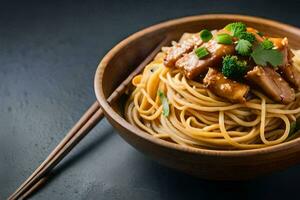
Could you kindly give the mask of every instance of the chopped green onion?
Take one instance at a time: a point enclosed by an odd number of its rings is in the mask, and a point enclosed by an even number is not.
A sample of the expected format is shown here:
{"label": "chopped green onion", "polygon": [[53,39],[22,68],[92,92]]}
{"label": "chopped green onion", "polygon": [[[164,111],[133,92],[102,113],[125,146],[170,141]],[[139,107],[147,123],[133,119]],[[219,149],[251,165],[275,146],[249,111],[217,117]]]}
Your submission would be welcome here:
{"label": "chopped green onion", "polygon": [[262,43],[259,44],[263,47],[263,49],[269,50],[273,48],[274,46],[273,42],[267,39],[265,39],[265,41],[264,39]]}
{"label": "chopped green onion", "polygon": [[158,95],[160,99],[161,103],[163,107],[163,111],[162,112],[163,116],[168,117],[170,112],[168,100],[167,98],[162,91],[159,90],[158,93]]}
{"label": "chopped green onion", "polygon": [[209,53],[205,47],[200,47],[201,48],[197,48],[195,51],[196,56],[197,55],[199,59],[206,57],[208,54],[209,56]]}
{"label": "chopped green onion", "polygon": [[216,38],[216,41],[220,44],[224,44],[229,45],[233,43],[232,36],[228,35],[230,34],[222,33],[224,34],[218,34]]}
{"label": "chopped green onion", "polygon": [[207,42],[213,37],[212,33],[206,29],[203,29],[200,33],[200,38],[203,40],[201,41]]}

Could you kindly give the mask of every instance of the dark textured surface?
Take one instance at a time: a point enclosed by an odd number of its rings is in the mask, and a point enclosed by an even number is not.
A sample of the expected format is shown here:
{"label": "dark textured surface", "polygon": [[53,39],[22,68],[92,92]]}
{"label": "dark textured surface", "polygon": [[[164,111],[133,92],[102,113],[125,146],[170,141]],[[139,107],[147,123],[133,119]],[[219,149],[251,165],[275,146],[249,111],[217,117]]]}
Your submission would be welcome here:
{"label": "dark textured surface", "polygon": [[[19,186],[45,158],[63,137],[67,131],[95,99],[93,88],[93,76],[99,61],[104,54],[120,40],[143,27],[169,19],[183,16],[206,13],[237,13],[261,16],[300,26],[300,2],[274,1],[227,1],[143,1],[113,1],[101,2],[71,1],[44,3],[24,1],[1,2],[0,9],[0,199],[4,199]],[[234,199],[282,199],[292,195],[296,199],[300,198],[297,191],[300,180],[300,166],[295,166],[285,171],[247,182],[217,182],[200,180],[168,169],[157,164],[135,150],[120,138],[106,120],[103,120],[76,148],[58,167],[49,183],[31,199],[134,199]]]}

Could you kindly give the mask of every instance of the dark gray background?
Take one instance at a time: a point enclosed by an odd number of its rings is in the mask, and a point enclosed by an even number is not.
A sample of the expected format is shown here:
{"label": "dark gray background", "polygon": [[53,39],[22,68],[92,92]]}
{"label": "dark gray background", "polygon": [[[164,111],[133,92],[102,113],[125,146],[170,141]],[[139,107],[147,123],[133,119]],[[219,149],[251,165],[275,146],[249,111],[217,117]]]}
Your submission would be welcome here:
{"label": "dark gray background", "polygon": [[[265,17],[300,26],[300,1],[267,1],[257,0],[247,1],[158,1],[111,1],[77,1],[51,2],[14,1],[0,2],[0,195],[0,199],[4,199],[19,186],[45,158],[63,137],[67,131],[95,99],[93,88],[93,76],[99,62],[106,52],[122,39],[140,29],[159,22],[178,17],[206,13],[238,13]],[[300,166],[295,166],[285,171],[246,182],[217,182],[200,180],[166,168],[157,164],[134,149],[122,140],[106,120],[103,120],[76,148],[58,167],[49,183],[31,199],[123,199],[235,199],[282,199],[292,195],[296,199],[300,198],[298,190],[300,181]]]}

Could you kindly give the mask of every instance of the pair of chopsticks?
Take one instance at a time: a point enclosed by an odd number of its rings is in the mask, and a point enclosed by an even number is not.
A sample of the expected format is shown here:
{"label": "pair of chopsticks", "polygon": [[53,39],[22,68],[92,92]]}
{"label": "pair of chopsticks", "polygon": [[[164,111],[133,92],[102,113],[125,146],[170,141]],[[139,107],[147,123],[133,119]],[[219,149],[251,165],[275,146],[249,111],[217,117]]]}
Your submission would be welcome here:
{"label": "pair of chopsticks", "polygon": [[[28,197],[45,183],[47,179],[47,176],[50,172],[71,150],[88,134],[91,129],[95,127],[100,120],[104,117],[104,114],[97,100],[90,107],[56,147],[37,169],[33,173],[7,200],[25,199]],[[111,104],[117,100],[125,91],[128,85],[130,85],[132,78],[143,71],[144,67],[153,60],[153,59],[163,46],[167,45],[171,38],[169,37],[165,37],[137,68],[117,87],[107,100],[108,103]]]}

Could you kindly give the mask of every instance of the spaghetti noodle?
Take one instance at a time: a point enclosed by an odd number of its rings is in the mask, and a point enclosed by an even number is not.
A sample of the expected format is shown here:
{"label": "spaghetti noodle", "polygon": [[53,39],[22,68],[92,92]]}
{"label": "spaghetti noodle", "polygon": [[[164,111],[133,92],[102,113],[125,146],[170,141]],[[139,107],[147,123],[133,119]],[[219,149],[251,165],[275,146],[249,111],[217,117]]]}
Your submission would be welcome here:
{"label": "spaghetti noodle", "polygon": [[[129,122],[155,137],[159,138],[185,146],[210,149],[249,149],[260,148],[281,143],[290,139],[291,126],[300,116],[300,92],[295,92],[295,100],[288,104],[282,104],[274,101],[262,92],[258,90],[251,88],[252,98],[244,103],[233,103],[211,92],[204,84],[199,81],[187,79],[180,69],[166,67],[163,60],[166,56],[166,52],[160,52],[151,63],[146,66],[142,74],[136,76],[132,81],[135,88],[128,99],[125,109],[125,114],[126,118]],[[161,99],[157,91],[161,91],[166,97],[168,101],[170,115],[164,116],[163,112],[164,110]],[[300,52],[294,51],[293,63],[295,67],[300,68]]]}

